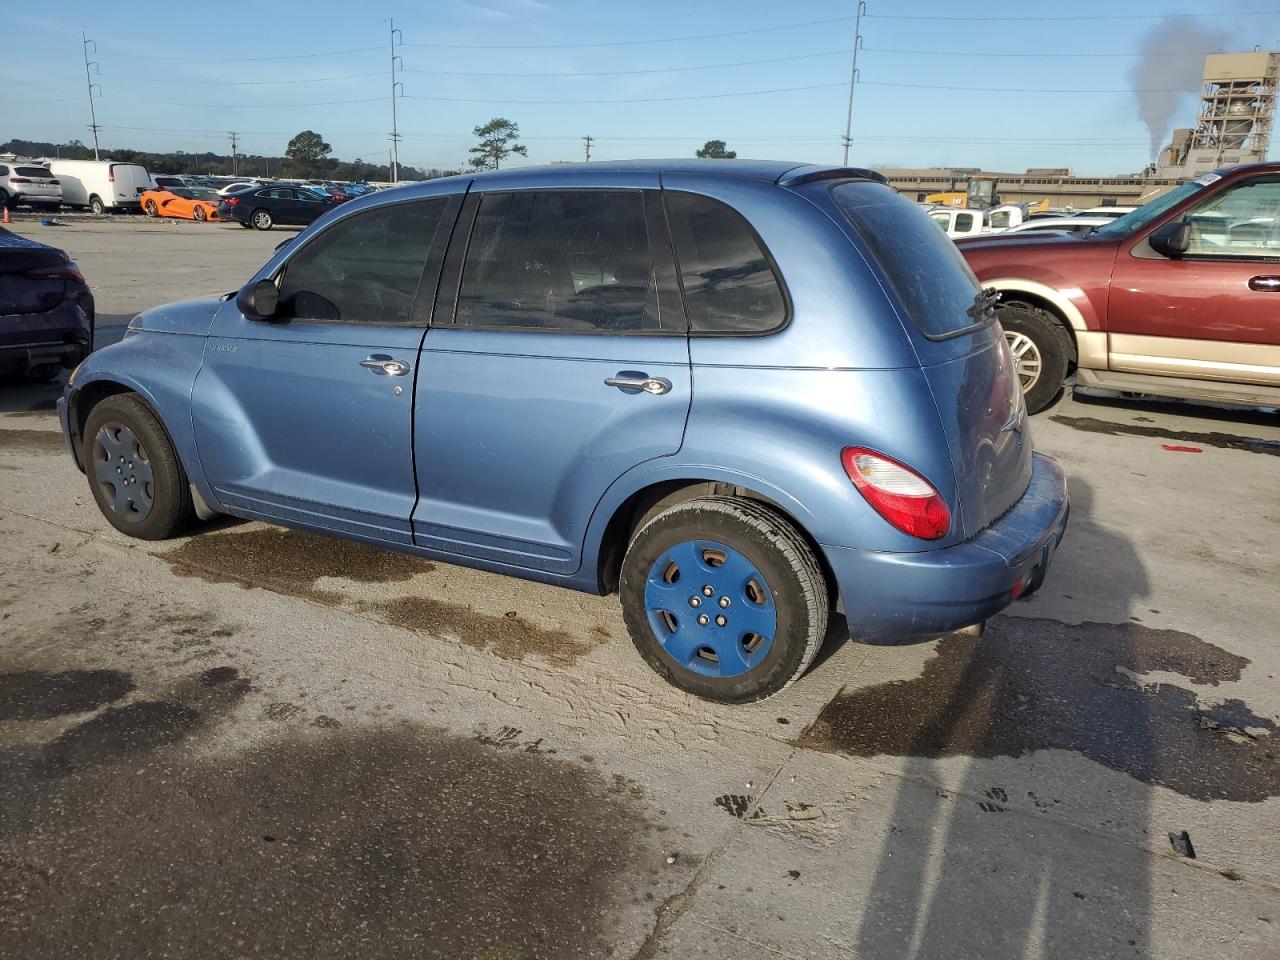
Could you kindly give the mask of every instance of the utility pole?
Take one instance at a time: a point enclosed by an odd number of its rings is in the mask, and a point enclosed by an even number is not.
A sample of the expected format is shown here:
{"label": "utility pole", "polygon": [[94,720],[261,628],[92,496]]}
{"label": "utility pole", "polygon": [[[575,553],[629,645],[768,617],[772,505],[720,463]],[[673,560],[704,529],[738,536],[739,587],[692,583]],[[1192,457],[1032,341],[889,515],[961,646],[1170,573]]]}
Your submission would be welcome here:
{"label": "utility pole", "polygon": [[228,135],[230,139],[232,154],[232,176],[238,176],[238,164],[237,160],[238,154],[238,138],[239,134],[235,131],[228,131]]}
{"label": "utility pole", "polygon": [[857,66],[857,60],[858,52],[862,44],[861,21],[866,12],[866,0],[858,0],[855,19],[855,31],[852,50],[852,58],[846,123],[846,127],[843,139],[843,163],[847,166],[850,146],[852,141],[851,136],[854,89],[859,76]]}
{"label": "utility pole", "polygon": [[394,19],[390,19],[390,53],[391,107],[392,129],[389,136],[390,144],[389,158],[392,183],[398,183],[399,172],[398,153],[398,144],[402,138],[398,131],[396,98],[403,95],[403,84],[396,79],[397,60],[402,70],[404,61],[394,53],[397,42],[403,44],[402,32],[394,27]]}
{"label": "utility pole", "polygon": [[591,153],[591,144],[595,138],[589,135],[582,137],[584,142],[585,162],[589,162]]}
{"label": "utility pole", "polygon": [[97,54],[97,47],[95,41],[88,38],[82,30],[82,43],[91,116],[90,128],[93,134],[95,160],[99,160],[99,126],[96,122],[96,112],[94,98],[94,88],[97,87],[99,95],[101,95],[101,85],[93,82],[90,71],[91,65],[100,76],[100,64],[96,61],[90,61],[88,48],[91,43],[94,47],[93,54]]}

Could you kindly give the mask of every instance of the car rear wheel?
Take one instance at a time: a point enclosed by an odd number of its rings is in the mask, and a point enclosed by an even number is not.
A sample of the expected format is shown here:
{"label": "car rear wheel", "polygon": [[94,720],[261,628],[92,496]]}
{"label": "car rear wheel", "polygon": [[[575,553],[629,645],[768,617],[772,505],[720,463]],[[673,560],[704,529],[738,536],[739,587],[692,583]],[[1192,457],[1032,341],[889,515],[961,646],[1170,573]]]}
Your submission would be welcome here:
{"label": "car rear wheel", "polygon": [[1064,331],[1056,320],[1036,310],[1011,305],[999,309],[997,314],[1005,333],[1024,395],[1028,413],[1036,413],[1050,406],[1061,390],[1068,371],[1068,348]]}
{"label": "car rear wheel", "polygon": [[105,204],[98,195],[91,196],[89,205],[93,214],[98,215],[104,214],[106,210]]}
{"label": "car rear wheel", "polygon": [[193,212],[193,219],[199,222],[205,222],[207,219],[207,211],[202,207],[196,207]]}
{"label": "car rear wheel", "polygon": [[627,629],[641,656],[664,680],[701,698],[728,703],[747,703],[773,696],[801,676],[815,658],[826,631],[828,614],[827,584],[808,542],[783,518],[762,504],[747,499],[711,497],[691,500],[669,507],[645,523],[633,538],[624,559],[619,589]]}
{"label": "car rear wheel", "polygon": [[259,209],[254,211],[251,217],[251,223],[254,228],[260,230],[270,230],[273,225],[273,218],[270,212],[264,209]]}
{"label": "car rear wheel", "polygon": [[148,200],[144,205],[144,210],[147,216],[154,218],[158,216],[158,212],[157,207],[154,201]]}
{"label": "car rear wheel", "polygon": [[93,408],[85,424],[82,456],[92,494],[100,509],[111,525],[132,537],[148,540],[160,540],[170,537],[187,523],[193,510],[187,476],[160,421],[139,398],[131,394],[117,394],[107,398]]}

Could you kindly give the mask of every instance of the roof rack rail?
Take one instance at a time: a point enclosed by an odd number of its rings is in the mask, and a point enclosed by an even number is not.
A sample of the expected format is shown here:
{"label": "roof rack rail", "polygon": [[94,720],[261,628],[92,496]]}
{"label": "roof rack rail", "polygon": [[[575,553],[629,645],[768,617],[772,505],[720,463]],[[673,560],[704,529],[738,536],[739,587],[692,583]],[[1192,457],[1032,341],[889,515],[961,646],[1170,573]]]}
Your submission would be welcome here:
{"label": "roof rack rail", "polygon": [[836,179],[864,179],[888,185],[889,181],[883,174],[866,168],[848,167],[833,167],[817,165],[806,165],[789,170],[780,177],[777,182],[779,186],[795,186],[818,181]]}

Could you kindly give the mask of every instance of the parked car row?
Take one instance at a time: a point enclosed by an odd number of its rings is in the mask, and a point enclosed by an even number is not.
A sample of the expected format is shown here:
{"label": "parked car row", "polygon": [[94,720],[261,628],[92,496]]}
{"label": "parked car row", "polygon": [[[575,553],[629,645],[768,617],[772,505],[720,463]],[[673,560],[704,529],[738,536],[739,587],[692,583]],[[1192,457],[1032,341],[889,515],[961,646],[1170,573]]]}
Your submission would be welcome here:
{"label": "parked car row", "polygon": [[[342,184],[319,180],[302,183],[244,178],[227,178],[161,174],[154,177],[140,164],[109,161],[84,161],[70,160],[32,161],[2,160],[0,164],[0,206],[12,209],[25,205],[37,211],[55,211],[61,207],[90,210],[95,213],[144,211],[155,216],[178,216],[201,220],[192,213],[201,207],[187,207],[187,202],[208,200],[207,194],[191,191],[214,191],[219,198],[266,187],[308,190],[331,202],[343,202],[377,189],[366,184]],[[166,196],[152,196],[150,208],[143,195],[149,192]],[[203,220],[216,208],[216,198]]]}

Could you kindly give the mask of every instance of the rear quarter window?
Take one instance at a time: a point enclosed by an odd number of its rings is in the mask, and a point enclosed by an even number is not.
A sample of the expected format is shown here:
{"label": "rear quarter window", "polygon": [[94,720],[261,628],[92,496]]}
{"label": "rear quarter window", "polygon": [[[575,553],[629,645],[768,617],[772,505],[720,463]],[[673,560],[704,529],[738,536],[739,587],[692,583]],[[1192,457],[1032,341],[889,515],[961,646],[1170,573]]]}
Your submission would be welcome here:
{"label": "rear quarter window", "polygon": [[834,201],[885,274],[904,311],[927,337],[945,337],[986,323],[986,318],[976,321],[970,312],[981,286],[955,244],[915,204],[881,184],[864,181],[847,181],[830,188]]}
{"label": "rear quarter window", "polygon": [[744,216],[722,202],[709,197],[677,191],[664,191],[669,222],[676,252],[691,333],[748,335],[766,333],[780,328],[787,320],[787,301],[778,276],[765,249]]}

